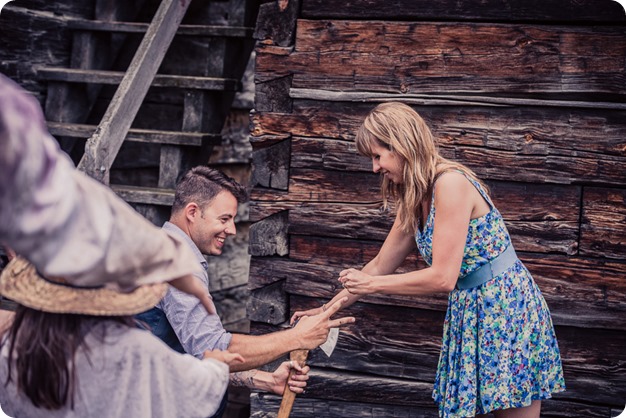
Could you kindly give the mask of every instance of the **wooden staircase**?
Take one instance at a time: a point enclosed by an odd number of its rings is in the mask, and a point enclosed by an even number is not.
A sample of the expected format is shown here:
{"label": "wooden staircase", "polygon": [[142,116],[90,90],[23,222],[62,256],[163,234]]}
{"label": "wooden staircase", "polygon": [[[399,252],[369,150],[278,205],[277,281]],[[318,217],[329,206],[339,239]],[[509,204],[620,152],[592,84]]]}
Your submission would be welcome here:
{"label": "wooden staircase", "polygon": [[198,0],[146,0],[129,2],[125,0],[95,0],[94,20],[71,19],[68,23],[73,39],[69,68],[51,67],[37,67],[37,76],[48,84],[45,111],[50,132],[58,139],[63,149],[70,154],[79,168],[109,186],[150,220],[159,226],[168,216],[176,181],[189,167],[207,162],[213,148],[221,144],[221,132],[254,44],[252,37],[259,2],[251,0],[208,1]]}

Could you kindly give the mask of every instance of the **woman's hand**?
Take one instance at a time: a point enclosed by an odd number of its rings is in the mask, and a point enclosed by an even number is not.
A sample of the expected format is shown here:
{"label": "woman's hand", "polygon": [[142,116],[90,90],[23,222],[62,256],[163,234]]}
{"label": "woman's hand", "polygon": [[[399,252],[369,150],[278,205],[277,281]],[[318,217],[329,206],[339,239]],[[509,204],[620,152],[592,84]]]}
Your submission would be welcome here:
{"label": "woman's hand", "polygon": [[324,312],[324,307],[325,305],[320,306],[322,307],[314,308],[304,311],[296,311],[293,315],[290,320],[290,324],[292,325],[296,322],[301,318],[305,316],[313,316],[321,313]]}
{"label": "woman's hand", "polygon": [[225,363],[230,366],[236,363],[243,363],[245,360],[240,354],[236,353],[232,353],[227,350],[221,351],[223,350],[214,350],[210,351],[208,350],[203,353],[203,359],[214,359]]}
{"label": "woman's hand", "polygon": [[[285,361],[271,374],[272,380],[268,389],[269,391],[278,395],[282,395],[287,382],[291,391],[297,394],[303,393],[307,384],[308,374],[310,370],[309,366],[302,367],[295,361]],[[291,378],[288,377],[292,368],[295,370]]]}
{"label": "woman's hand", "polygon": [[376,287],[375,287],[377,280],[372,276],[354,268],[350,268],[342,271],[340,273],[339,281],[346,290],[352,294],[359,295],[364,295],[376,293]]}

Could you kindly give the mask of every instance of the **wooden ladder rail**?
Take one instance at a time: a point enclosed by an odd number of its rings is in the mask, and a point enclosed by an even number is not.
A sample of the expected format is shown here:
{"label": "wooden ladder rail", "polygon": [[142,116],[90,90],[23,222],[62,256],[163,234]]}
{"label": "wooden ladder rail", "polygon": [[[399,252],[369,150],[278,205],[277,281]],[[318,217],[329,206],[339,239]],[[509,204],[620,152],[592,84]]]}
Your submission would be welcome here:
{"label": "wooden ladder rail", "polygon": [[101,121],[93,135],[86,142],[84,155],[80,161],[78,168],[97,180],[108,185],[111,167],[134,120],[152,82],[187,10],[191,0],[162,0],[160,5],[125,75],[115,93]]}

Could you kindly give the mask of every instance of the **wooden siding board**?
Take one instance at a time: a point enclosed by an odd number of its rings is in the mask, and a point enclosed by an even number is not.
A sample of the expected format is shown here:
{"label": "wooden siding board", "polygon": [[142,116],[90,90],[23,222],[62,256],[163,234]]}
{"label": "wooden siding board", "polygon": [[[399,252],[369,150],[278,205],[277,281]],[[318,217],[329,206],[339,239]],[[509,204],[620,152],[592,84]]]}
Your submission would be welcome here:
{"label": "wooden siding board", "polygon": [[[583,213],[581,229],[580,250],[582,254],[601,257],[623,259],[626,246],[626,190],[614,188],[596,188],[590,187],[584,189],[583,198]],[[626,165],[621,165],[620,174],[626,177]]]}
{"label": "wooden siding board", "polygon": [[[622,110],[592,109],[582,109],[562,107],[529,106],[511,107],[486,107],[458,104],[454,106],[412,105],[429,124],[433,132],[442,144],[472,147],[483,147],[532,155],[557,155],[575,157],[581,152],[620,157],[626,157],[626,112]],[[377,103],[347,102],[323,102],[315,100],[298,99],[294,101],[293,113],[252,112],[253,136],[275,135],[288,133],[295,137],[305,137],[339,139],[352,141],[357,130],[367,114]],[[396,98],[401,101],[404,96],[400,95]]]}
{"label": "wooden siding board", "polygon": [[[582,94],[591,99],[589,93],[624,94],[626,90],[624,79],[625,63],[621,55],[626,47],[623,27],[590,28],[586,27],[451,23],[403,22],[313,21],[301,19],[298,23],[297,41],[293,53],[286,53],[275,48],[257,48],[257,80],[264,81],[293,74],[293,88],[314,88],[349,91],[354,90],[382,91],[404,93],[415,92],[430,93],[453,92],[562,95],[566,93]],[[601,45],[616,45],[612,53]]]}
{"label": "wooden siding board", "polygon": [[540,0],[486,0],[440,0],[436,2],[428,0],[371,0],[345,1],[340,8],[334,3],[327,0],[303,0],[301,16],[308,19],[318,19],[323,18],[377,20],[383,19],[400,20],[426,20],[431,19],[444,20],[491,20],[515,22],[531,20],[535,21],[588,22],[592,23],[607,22],[625,22],[624,10],[615,2],[608,0],[598,0],[593,2],[564,0],[555,0],[548,2]]}
{"label": "wooden siding board", "polygon": [[[485,179],[506,180],[510,179],[511,167],[525,167],[515,173],[517,181],[538,182],[546,181],[567,184],[585,182],[607,184],[626,185],[624,170],[626,160],[624,111],[611,111],[547,108],[506,108],[490,109],[471,107],[414,107],[428,121],[440,143],[442,153],[473,168]],[[293,134],[292,145],[294,149],[291,164],[295,167],[309,166],[320,161],[328,168],[358,171],[371,171],[371,163],[367,158],[359,156],[351,140],[367,112],[375,104],[363,104],[299,102],[294,108],[294,114],[253,113],[254,135]],[[354,108],[345,114],[341,108]]]}

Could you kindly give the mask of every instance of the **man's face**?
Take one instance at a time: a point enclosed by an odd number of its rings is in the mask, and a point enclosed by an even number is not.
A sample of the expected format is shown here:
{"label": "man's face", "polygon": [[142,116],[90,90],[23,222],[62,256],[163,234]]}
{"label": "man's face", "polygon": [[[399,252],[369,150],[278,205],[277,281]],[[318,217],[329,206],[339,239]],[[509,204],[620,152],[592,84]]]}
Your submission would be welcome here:
{"label": "man's face", "polygon": [[195,212],[193,217],[194,221],[190,226],[189,232],[191,238],[203,254],[210,255],[221,255],[225,240],[227,236],[236,234],[236,229],[234,221],[237,211],[238,204],[236,199],[229,191],[222,191],[205,207]]}

